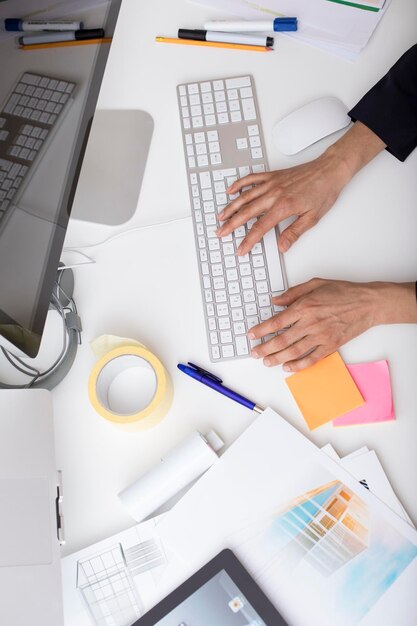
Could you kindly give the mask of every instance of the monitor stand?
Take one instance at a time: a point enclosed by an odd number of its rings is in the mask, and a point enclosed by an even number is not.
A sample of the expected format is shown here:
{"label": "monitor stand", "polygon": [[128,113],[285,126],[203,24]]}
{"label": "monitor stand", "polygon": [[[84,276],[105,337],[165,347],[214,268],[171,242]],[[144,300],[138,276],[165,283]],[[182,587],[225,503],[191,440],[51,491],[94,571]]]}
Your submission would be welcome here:
{"label": "monitor stand", "polygon": [[119,225],[129,220],[136,211],[154,126],[153,119],[148,113],[138,110],[97,110],[93,121],[74,199],[71,218],[96,223],[111,225]]}

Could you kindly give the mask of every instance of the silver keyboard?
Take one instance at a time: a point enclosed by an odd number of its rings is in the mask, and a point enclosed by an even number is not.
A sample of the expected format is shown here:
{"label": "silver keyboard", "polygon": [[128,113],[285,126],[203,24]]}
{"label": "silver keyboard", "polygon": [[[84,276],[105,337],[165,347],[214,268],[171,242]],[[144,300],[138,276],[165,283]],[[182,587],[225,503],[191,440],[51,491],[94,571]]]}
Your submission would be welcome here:
{"label": "silver keyboard", "polygon": [[254,225],[256,217],[227,236],[219,240],[215,233],[219,225],[217,215],[235,196],[226,196],[226,189],[237,179],[252,173],[260,173],[268,170],[258,106],[253,78],[248,75],[230,78],[182,84],[177,87],[185,156],[188,173],[188,179],[210,357],[211,362],[248,357],[252,346],[259,344],[261,340],[249,341],[246,334],[253,326],[268,319],[279,309],[272,305],[271,297],[287,289],[282,259],[278,249],[275,229],[268,232],[260,243],[256,244],[250,253],[242,257],[236,257],[236,250],[247,233]]}
{"label": "silver keyboard", "polygon": [[27,72],[20,77],[9,96],[3,109],[0,113],[0,221],[27,181],[44,146],[58,123],[71,100],[75,86],[73,82]]}

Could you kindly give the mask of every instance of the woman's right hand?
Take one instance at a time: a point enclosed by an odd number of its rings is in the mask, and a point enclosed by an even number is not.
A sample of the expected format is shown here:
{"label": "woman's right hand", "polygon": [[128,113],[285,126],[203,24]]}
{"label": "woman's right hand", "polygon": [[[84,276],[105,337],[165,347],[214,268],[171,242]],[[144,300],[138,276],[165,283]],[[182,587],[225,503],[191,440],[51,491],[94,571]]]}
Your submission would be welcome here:
{"label": "woman's right hand", "polygon": [[[219,237],[224,237],[253,218],[258,218],[239,247],[237,254],[243,255],[249,252],[255,243],[259,242],[266,232],[283,220],[292,217],[296,218],[280,235],[278,244],[281,252],[286,252],[302,234],[317,223],[333,205],[344,186],[348,183],[355,173],[386,146],[374,133],[358,121],[350,129],[345,135],[319,157],[313,161],[284,170],[250,175],[234,182],[227,191],[228,194],[241,193],[218,216],[219,221],[226,222],[216,231]],[[249,186],[253,187],[243,192],[242,189]]]}

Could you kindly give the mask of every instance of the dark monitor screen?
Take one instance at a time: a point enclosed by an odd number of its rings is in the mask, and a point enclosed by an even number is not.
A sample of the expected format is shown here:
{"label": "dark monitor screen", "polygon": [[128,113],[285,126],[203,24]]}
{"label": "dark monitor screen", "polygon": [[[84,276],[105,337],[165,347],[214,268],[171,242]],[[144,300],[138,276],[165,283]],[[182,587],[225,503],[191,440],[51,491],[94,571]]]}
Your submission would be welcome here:
{"label": "dark monitor screen", "polygon": [[[3,338],[32,358],[38,353],[80,171],[110,47],[110,43],[21,49],[18,37],[27,36],[27,32],[6,32],[1,28],[0,33],[0,344]],[[105,38],[112,38],[122,0],[87,0],[83,2],[71,0],[52,3],[41,0],[35,3],[31,0],[0,0],[0,25],[7,17],[38,20],[61,17],[66,20],[83,21],[83,29],[104,28]],[[68,91],[69,99],[63,94],[61,107],[59,89]],[[46,139],[41,133],[49,130]]]}

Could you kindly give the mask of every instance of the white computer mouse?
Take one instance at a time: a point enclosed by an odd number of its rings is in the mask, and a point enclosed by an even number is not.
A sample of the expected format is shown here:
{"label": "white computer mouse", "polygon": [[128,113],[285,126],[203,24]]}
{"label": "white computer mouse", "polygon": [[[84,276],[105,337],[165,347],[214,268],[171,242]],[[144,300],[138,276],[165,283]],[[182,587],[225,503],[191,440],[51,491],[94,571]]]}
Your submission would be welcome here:
{"label": "white computer mouse", "polygon": [[310,102],[289,114],[278,122],[273,129],[273,137],[275,145],[279,151],[287,155],[292,155],[297,153],[325,137],[348,126],[352,119],[347,115],[348,109],[338,98],[331,96],[326,96]]}

